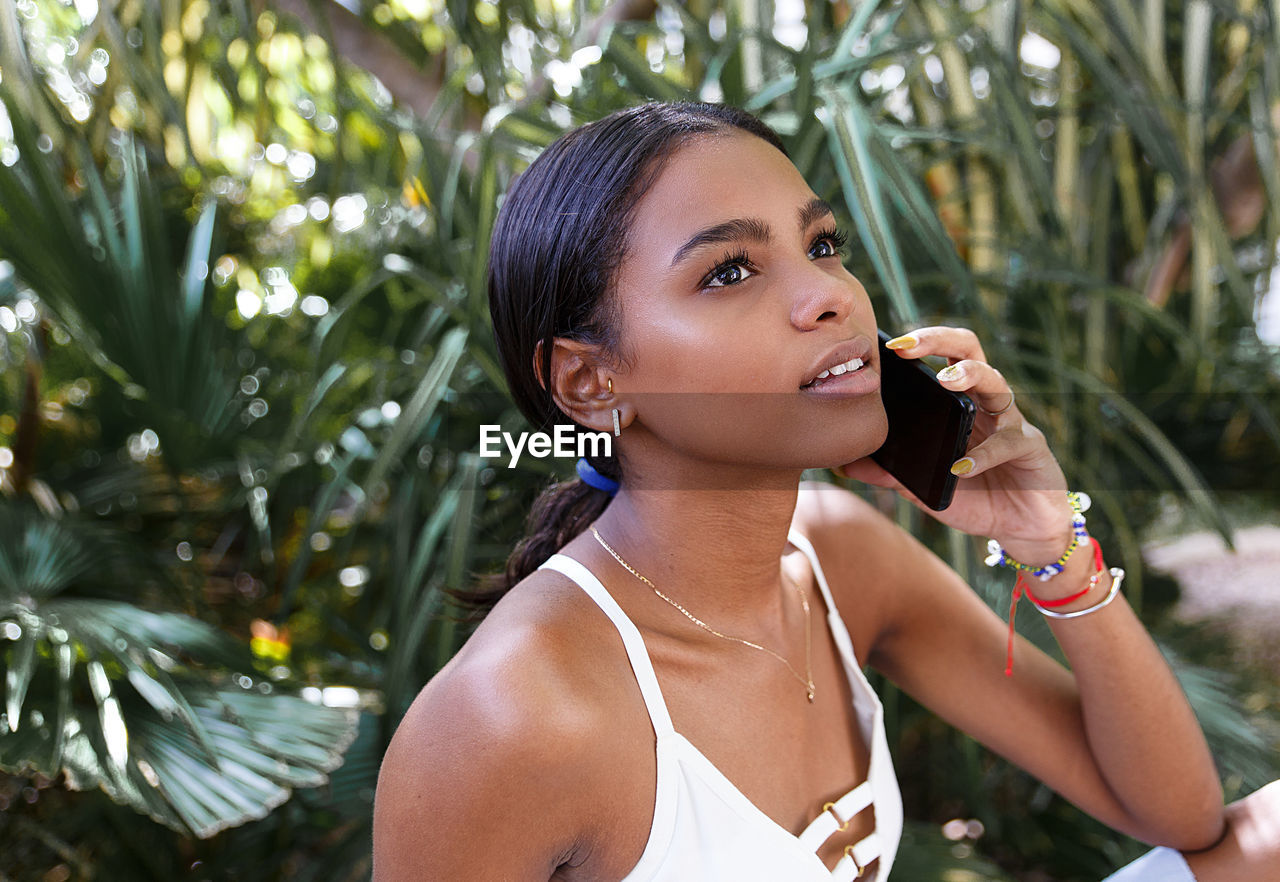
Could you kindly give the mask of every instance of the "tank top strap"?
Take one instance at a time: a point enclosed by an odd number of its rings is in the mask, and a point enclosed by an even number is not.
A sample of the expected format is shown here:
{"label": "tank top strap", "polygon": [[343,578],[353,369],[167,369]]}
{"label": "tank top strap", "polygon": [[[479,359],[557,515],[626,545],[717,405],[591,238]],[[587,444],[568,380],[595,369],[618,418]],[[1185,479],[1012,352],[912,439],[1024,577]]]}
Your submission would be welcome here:
{"label": "tank top strap", "polygon": [[873,692],[861,670],[861,664],[858,660],[853,648],[852,639],[836,606],[822,567],[818,559],[816,551],[808,539],[795,528],[790,528],[788,536],[789,541],[803,552],[812,565],[818,585],[827,609],[827,620],[838,648],[847,654],[860,685]]}
{"label": "tank top strap", "polygon": [[809,560],[812,566],[830,618],[834,616],[839,621],[834,601],[823,570],[819,562],[814,548],[807,538],[795,528],[790,528],[788,536],[788,540],[802,551]]}
{"label": "tank top strap", "polygon": [[556,552],[538,568],[554,569],[577,583],[611,620],[621,637],[657,737],[674,734],[674,729],[649,656],[640,632],[598,579],[584,564],[567,555]]}

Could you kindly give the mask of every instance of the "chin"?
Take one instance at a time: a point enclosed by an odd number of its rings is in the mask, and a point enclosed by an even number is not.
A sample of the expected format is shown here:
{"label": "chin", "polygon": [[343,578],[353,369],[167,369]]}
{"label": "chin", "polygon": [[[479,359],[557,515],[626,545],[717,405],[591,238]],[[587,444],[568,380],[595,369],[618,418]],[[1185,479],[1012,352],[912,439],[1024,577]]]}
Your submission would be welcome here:
{"label": "chin", "polygon": [[809,463],[805,468],[833,468],[850,463],[869,456],[883,445],[888,430],[867,434],[860,433],[853,443],[842,444],[837,448],[828,447],[821,451],[816,451],[817,455],[809,458]]}
{"label": "chin", "polygon": [[873,445],[868,451],[868,455],[881,447],[887,438],[888,430],[888,421],[882,405],[878,410],[878,419],[871,433],[873,441]]}
{"label": "chin", "polygon": [[838,460],[837,464],[842,465],[868,456],[883,446],[888,434],[888,421],[882,405],[875,408],[874,414],[861,414],[856,424],[841,433],[846,440],[833,455]]}

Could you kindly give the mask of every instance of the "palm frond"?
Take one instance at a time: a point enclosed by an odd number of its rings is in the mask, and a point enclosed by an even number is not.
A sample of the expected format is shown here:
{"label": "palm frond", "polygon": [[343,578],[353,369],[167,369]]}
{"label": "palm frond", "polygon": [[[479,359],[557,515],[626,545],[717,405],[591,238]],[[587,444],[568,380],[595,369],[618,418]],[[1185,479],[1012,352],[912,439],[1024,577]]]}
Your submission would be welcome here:
{"label": "palm frond", "polygon": [[850,89],[825,91],[820,116],[830,135],[829,146],[843,188],[846,205],[855,220],[860,235],[883,282],[900,321],[913,324],[919,322],[919,312],[912,294],[895,232],[888,216],[868,139],[869,120]]}
{"label": "palm frond", "polygon": [[178,830],[203,837],[263,815],[286,798],[294,786],[315,786],[341,762],[342,752],[354,736],[355,715],[312,704],[290,695],[277,693],[269,681],[254,683],[254,661],[243,645],[208,624],[179,613],[150,611],[122,601],[66,596],[90,568],[108,561],[92,532],[6,506],[0,508],[0,634],[6,639],[3,724],[0,728],[0,768],[12,773],[38,771],[53,777],[64,771],[73,787],[101,786],[110,796]]}
{"label": "palm frond", "polygon": [[[211,316],[206,296],[208,274],[215,253],[216,201],[203,204],[180,263],[175,261],[169,248],[170,222],[162,207],[160,184],[151,178],[141,147],[126,134],[118,147],[123,179],[113,197],[86,143],[74,140],[76,166],[64,169],[57,154],[47,155],[37,147],[35,131],[10,94],[1,87],[21,159],[11,166],[0,165],[0,250],[14,265],[17,272],[109,376],[121,383],[147,408],[147,416],[177,467],[199,459],[202,451],[228,433],[236,416],[236,387],[224,359],[228,345]],[[66,174],[85,180],[83,196],[71,196],[61,182]]]}

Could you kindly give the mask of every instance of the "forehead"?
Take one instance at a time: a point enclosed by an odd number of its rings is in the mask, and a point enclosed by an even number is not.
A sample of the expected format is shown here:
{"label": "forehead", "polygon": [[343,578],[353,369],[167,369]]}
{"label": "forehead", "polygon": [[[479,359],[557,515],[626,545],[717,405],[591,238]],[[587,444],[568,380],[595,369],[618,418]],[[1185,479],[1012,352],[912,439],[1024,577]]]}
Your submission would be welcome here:
{"label": "forehead", "polygon": [[735,130],[695,136],[671,156],[634,210],[629,240],[638,251],[667,246],[671,252],[695,233],[709,225],[737,218],[759,218],[778,231],[794,228],[797,208],[815,196],[791,161],[769,142],[748,133]]}

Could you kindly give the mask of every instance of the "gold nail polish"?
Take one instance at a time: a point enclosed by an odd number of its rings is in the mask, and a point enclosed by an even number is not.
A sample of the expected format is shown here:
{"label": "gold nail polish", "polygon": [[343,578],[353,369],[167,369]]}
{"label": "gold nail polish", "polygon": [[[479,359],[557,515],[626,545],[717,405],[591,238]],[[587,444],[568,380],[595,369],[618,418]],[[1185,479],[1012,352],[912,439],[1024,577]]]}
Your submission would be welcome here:
{"label": "gold nail polish", "polygon": [[886,348],[891,349],[905,349],[912,348],[918,345],[919,341],[912,335],[908,334],[896,337],[886,343]]}
{"label": "gold nail polish", "polygon": [[965,457],[953,463],[950,469],[951,473],[955,475],[964,475],[968,473],[973,469],[975,462],[971,457]]}
{"label": "gold nail polish", "polygon": [[944,368],[937,373],[937,378],[942,381],[951,381],[959,379],[963,376],[963,369],[957,365],[951,365]]}

